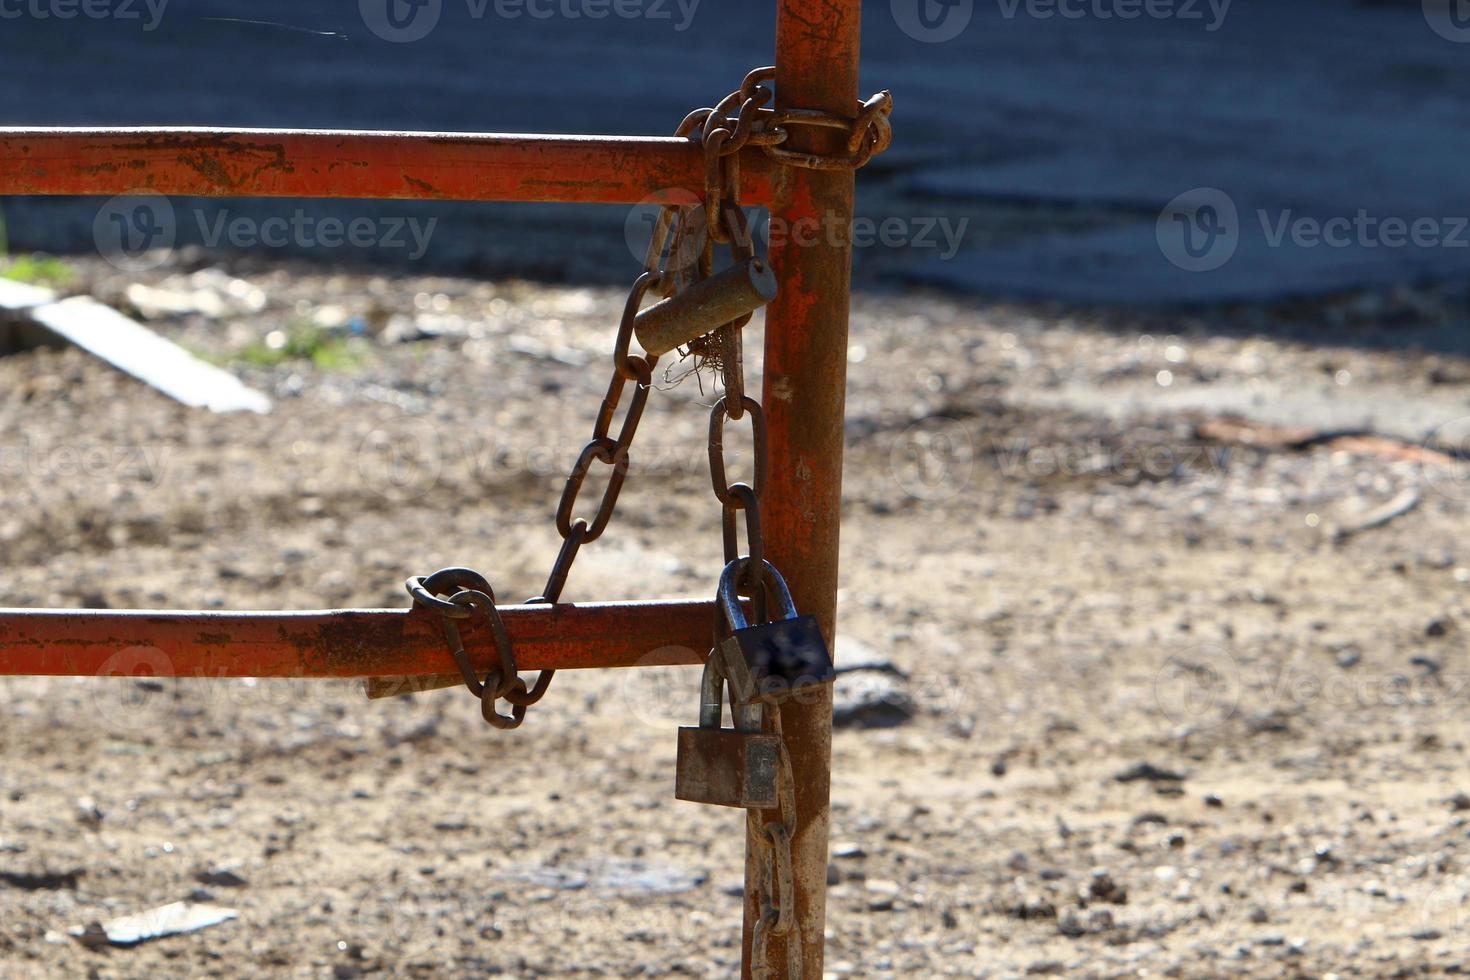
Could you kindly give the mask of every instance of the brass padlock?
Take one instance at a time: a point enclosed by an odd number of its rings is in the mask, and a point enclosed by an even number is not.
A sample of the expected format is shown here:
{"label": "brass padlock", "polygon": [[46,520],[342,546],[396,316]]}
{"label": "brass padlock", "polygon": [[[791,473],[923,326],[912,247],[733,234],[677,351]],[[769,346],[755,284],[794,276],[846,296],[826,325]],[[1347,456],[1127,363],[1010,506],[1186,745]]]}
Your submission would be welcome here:
{"label": "brass padlock", "polygon": [[781,744],[779,737],[762,733],[763,709],[759,704],[741,709],[732,704],[732,719],[737,727],[733,730],[721,728],[726,677],[720,653],[714,650],[706,661],[701,687],[700,726],[679,728],[676,767],[676,799],[713,805],[770,810],[778,805],[777,785]]}
{"label": "brass padlock", "polygon": [[769,561],[762,561],[761,587],[765,589],[767,603],[774,599],[781,618],[755,625],[748,625],[737,590],[751,559],[746,557],[731,561],[722,572],[718,593],[719,606],[731,632],[719,644],[736,704],[743,706],[761,702],[776,705],[810,689],[835,681],[835,667],[816,617],[798,615],[786,581]]}

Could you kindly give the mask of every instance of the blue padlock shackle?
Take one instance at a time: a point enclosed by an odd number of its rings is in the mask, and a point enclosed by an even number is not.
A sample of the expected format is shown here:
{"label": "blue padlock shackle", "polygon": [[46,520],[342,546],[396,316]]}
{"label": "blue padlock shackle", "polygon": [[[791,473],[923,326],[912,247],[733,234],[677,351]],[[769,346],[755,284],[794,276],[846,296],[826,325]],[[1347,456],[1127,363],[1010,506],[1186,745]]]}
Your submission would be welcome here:
{"label": "blue padlock shackle", "polygon": [[[737,589],[739,582],[752,559],[747,556],[732,560],[725,567],[720,577],[717,594],[722,615],[731,630],[736,631],[748,628],[749,624],[742,609]],[[761,585],[769,591],[773,586],[780,614],[778,619],[795,619],[798,615],[795,604],[786,581],[771,562],[762,559],[763,573],[760,579]]]}

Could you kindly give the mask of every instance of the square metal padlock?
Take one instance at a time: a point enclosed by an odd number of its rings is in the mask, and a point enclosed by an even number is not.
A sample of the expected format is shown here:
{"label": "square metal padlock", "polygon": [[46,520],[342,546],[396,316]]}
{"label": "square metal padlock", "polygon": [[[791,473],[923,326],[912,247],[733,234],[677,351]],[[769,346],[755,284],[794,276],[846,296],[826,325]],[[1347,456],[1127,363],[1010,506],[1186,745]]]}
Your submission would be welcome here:
{"label": "square metal padlock", "polygon": [[737,703],[743,705],[759,702],[775,704],[788,699],[803,690],[830,683],[835,679],[835,667],[815,616],[805,615],[739,628],[721,641],[720,649]]}
{"label": "square metal padlock", "polygon": [[678,734],[675,795],[677,799],[704,804],[744,808],[769,809],[778,806],[777,787],[781,742],[773,735],[705,727],[681,727]]}

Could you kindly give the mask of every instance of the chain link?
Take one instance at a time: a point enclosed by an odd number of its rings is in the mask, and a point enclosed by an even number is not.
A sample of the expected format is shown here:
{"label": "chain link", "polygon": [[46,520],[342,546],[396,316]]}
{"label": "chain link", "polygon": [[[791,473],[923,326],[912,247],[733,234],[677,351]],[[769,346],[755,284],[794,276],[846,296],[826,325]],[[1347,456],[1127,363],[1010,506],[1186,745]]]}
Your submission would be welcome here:
{"label": "chain link", "polygon": [[[485,721],[500,729],[515,729],[523,722],[526,711],[527,685],[518,676],[511,640],[496,605],[493,589],[483,576],[469,569],[449,568],[425,577],[410,577],[405,584],[416,605],[437,611],[440,615],[447,643],[467,688],[481,702],[481,711]],[[491,670],[481,682],[465,649],[459,623],[482,617],[489,625],[499,660],[499,666]],[[496,709],[496,702],[502,698],[512,705],[511,715],[502,715]]]}
{"label": "chain link", "polygon": [[779,708],[765,712],[764,729],[780,741],[777,780],[779,810],[777,818],[766,822],[761,811],[752,810],[747,813],[747,834],[759,866],[757,899],[761,911],[752,934],[752,976],[761,980],[771,977],[773,969],[769,947],[770,937],[785,937],[787,957],[786,977],[796,980],[802,978],[803,946],[801,929],[796,919],[792,843],[796,822],[794,774],[783,733]]}

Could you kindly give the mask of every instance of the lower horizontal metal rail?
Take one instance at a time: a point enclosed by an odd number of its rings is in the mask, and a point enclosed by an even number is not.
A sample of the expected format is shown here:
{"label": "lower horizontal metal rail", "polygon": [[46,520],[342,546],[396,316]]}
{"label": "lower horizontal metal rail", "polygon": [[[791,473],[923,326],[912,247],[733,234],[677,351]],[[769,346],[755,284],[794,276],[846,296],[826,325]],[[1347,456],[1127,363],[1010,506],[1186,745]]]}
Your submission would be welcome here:
{"label": "lower horizontal metal rail", "polygon": [[[286,612],[110,611],[0,609],[0,675],[235,677],[412,677],[455,672],[438,615],[426,610],[359,610]],[[709,601],[638,601],[609,603],[505,606],[499,609],[514,645],[518,668],[528,670],[658,666],[701,663],[710,646],[714,604]],[[486,671],[497,662],[488,629],[476,621],[462,627],[468,652],[479,670]]]}
{"label": "lower horizontal metal rail", "polygon": [[[146,191],[166,195],[610,203],[691,203],[705,194],[704,154],[698,142],[674,137],[623,137],[405,132],[165,128],[82,129],[0,127],[0,195],[119,195]],[[741,156],[743,202],[768,204],[778,164],[753,147]]]}

